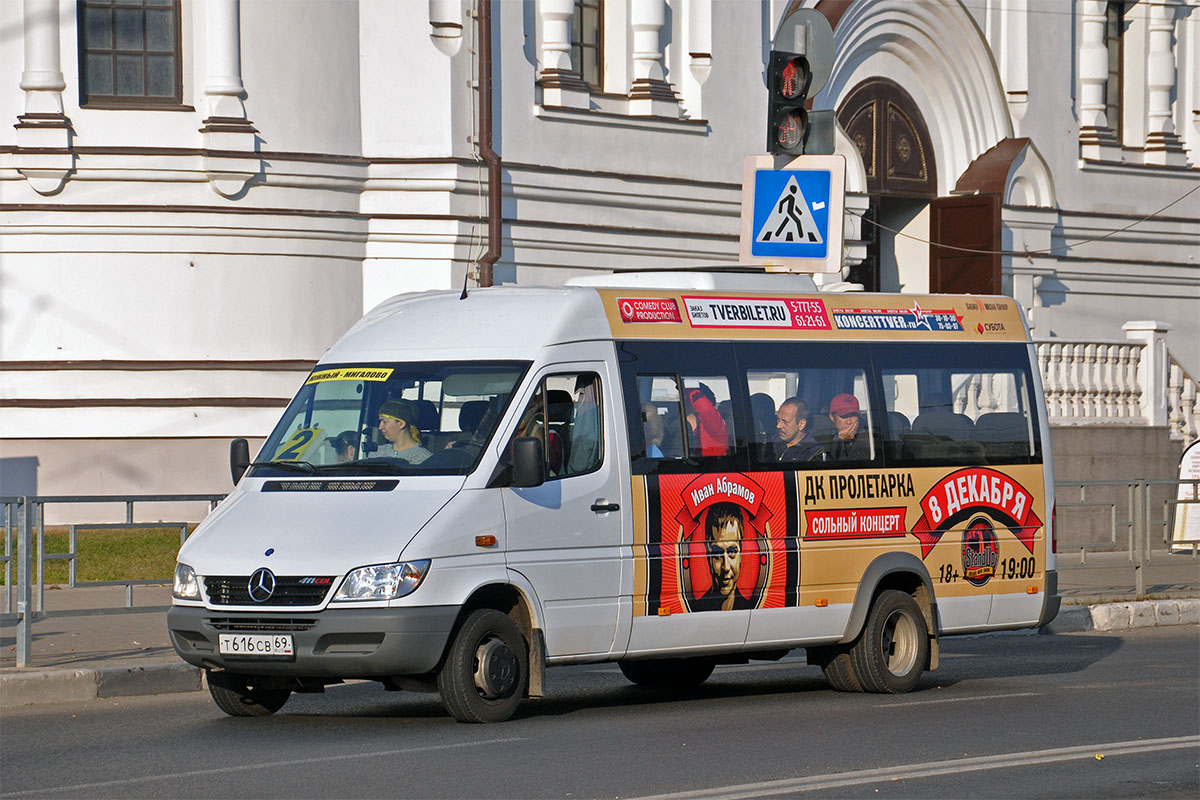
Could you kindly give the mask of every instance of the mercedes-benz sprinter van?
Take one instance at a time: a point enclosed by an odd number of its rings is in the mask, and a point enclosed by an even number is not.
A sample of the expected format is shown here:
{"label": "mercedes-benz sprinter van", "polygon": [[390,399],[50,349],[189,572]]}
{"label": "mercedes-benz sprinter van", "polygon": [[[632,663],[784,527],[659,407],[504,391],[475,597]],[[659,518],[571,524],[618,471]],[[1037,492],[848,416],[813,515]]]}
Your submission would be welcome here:
{"label": "mercedes-benz sprinter van", "polygon": [[778,658],[799,647],[839,691],[905,692],[938,663],[938,636],[1043,625],[1058,611],[1050,443],[1037,363],[1020,308],[1011,298],[817,293],[810,280],[798,276],[658,273],[608,276],[556,288],[500,288],[401,295],[372,310],[324,354],[252,461],[242,439],[230,448],[236,487],[179,551],[168,630],[180,657],[203,668],[215,703],[230,715],[272,714],[295,692],[317,691],[351,678],[377,681],[389,689],[437,691],[455,719],[478,722],[506,720],[523,698],[543,695],[546,666],[613,661],[637,685],[681,687],[699,685],[721,664]]}

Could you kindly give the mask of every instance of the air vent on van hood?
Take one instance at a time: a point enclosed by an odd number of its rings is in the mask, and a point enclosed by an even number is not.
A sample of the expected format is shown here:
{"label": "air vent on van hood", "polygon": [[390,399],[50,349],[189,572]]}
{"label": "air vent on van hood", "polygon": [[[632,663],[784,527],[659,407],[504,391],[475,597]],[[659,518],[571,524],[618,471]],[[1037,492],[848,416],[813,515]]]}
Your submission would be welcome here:
{"label": "air vent on van hood", "polygon": [[395,479],[335,479],[333,480],[266,480],[262,486],[261,491],[267,492],[384,492],[393,490],[400,482]]}

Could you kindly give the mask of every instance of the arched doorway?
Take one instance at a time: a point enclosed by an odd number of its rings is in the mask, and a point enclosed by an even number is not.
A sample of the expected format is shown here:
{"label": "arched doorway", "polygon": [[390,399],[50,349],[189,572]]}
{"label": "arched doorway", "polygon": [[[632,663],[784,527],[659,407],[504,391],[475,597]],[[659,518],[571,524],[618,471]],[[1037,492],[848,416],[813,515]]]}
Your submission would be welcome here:
{"label": "arched doorway", "polygon": [[872,77],[860,83],[846,95],[836,111],[838,122],[859,151],[864,165],[870,204],[864,217],[862,234],[867,243],[867,257],[850,271],[849,280],[862,284],[867,291],[929,291],[929,258],[930,206],[937,196],[937,171],[932,144],[923,116],[911,96],[898,84],[886,78]]}

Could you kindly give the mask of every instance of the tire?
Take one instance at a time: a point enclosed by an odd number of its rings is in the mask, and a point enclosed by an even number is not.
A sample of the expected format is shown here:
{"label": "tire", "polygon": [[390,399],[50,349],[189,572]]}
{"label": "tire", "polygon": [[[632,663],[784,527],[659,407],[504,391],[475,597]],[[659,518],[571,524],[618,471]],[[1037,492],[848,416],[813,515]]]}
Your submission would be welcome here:
{"label": "tire", "polygon": [[255,717],[271,715],[284,706],[291,694],[291,690],[284,688],[267,688],[256,685],[255,677],[222,672],[207,671],[206,680],[211,697],[219,708],[228,715],[239,717]]}
{"label": "tire", "polygon": [[506,614],[490,609],[473,611],[466,619],[454,637],[445,662],[436,680],[443,706],[457,721],[475,723],[502,722],[511,716],[525,694],[528,681],[528,646],[516,625]]}
{"label": "tire", "polygon": [[617,662],[626,678],[635,684],[648,687],[667,689],[690,689],[698,687],[710,677],[715,668],[715,663],[712,659],[700,658],[684,658],[680,659],[636,660]]}
{"label": "tire", "polygon": [[832,647],[823,648],[815,663],[819,663],[828,682],[835,691],[846,692],[864,692],[863,686],[854,671],[848,648]]}
{"label": "tire", "polygon": [[862,632],[849,651],[851,669],[865,691],[877,693],[902,693],[910,691],[916,686],[928,661],[929,651],[928,629],[922,611],[912,596],[902,591],[886,590],[875,599]]}

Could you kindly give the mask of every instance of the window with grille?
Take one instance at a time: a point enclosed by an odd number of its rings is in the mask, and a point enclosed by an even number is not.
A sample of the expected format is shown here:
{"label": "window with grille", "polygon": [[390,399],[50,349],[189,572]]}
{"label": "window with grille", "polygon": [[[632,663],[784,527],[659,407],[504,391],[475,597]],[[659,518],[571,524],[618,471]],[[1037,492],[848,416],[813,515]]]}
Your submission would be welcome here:
{"label": "window with grille", "polygon": [[182,82],[180,8],[179,0],[77,0],[78,16],[81,106],[141,108],[157,106],[177,106],[182,104]]}
{"label": "window with grille", "polygon": [[603,0],[575,0],[575,7],[571,23],[571,64],[581,75],[584,81],[595,91],[602,91],[603,43],[602,29],[603,9]]}
{"label": "window with grille", "polygon": [[1126,16],[1127,3],[1114,0],[1110,0],[1106,8],[1105,42],[1108,58],[1108,74],[1105,85],[1105,113],[1107,125],[1120,138],[1122,126],[1123,58],[1123,36],[1128,27]]}

